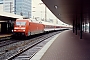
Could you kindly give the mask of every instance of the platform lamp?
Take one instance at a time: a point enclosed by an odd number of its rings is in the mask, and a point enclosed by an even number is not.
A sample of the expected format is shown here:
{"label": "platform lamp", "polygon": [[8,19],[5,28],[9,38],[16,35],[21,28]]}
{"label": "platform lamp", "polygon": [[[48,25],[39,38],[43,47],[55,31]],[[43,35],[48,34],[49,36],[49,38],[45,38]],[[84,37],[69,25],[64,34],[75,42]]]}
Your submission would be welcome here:
{"label": "platform lamp", "polygon": [[12,13],[12,2],[10,2],[10,13]]}
{"label": "platform lamp", "polygon": [[[33,13],[33,20],[35,18]],[[37,11],[34,11],[36,10],[32,11],[34,13]],[[34,10],[36,7],[33,7]]]}
{"label": "platform lamp", "polygon": [[[35,18],[33,14],[33,20]],[[33,11],[31,12],[35,12],[37,11]]]}
{"label": "platform lamp", "polygon": [[20,15],[23,16],[22,10],[21,6],[20,8],[21,10]]}
{"label": "platform lamp", "polygon": [[30,12],[28,12],[28,18],[30,18]]}
{"label": "platform lamp", "polygon": [[[45,21],[47,21],[47,10],[45,5]],[[43,5],[41,4],[46,5],[43,3],[39,3],[39,5]]]}

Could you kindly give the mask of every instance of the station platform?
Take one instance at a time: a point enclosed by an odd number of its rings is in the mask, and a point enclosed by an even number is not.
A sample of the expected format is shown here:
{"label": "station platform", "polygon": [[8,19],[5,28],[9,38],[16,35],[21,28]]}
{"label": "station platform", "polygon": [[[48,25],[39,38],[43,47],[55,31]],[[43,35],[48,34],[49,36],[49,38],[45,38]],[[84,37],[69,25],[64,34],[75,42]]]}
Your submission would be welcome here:
{"label": "station platform", "polygon": [[8,37],[12,35],[13,34],[0,34],[0,38]]}
{"label": "station platform", "polygon": [[83,33],[83,39],[80,39],[79,33],[80,35],[79,31],[77,35],[75,35],[75,32],[74,34],[72,30],[66,30],[68,31],[64,31],[59,34],[56,36],[51,40],[37,53],[36,53],[34,57],[33,56],[31,60],[90,60],[90,33]]}

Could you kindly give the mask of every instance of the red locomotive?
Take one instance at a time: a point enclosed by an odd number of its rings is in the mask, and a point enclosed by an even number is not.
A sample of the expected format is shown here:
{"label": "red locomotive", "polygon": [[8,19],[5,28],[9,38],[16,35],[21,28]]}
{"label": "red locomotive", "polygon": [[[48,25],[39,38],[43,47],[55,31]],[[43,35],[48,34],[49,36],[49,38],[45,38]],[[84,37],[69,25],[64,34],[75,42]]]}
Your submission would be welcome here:
{"label": "red locomotive", "polygon": [[17,36],[28,36],[41,33],[48,31],[59,30],[60,30],[61,26],[55,26],[54,24],[44,23],[46,22],[39,23],[33,22],[29,19],[17,19],[14,25],[14,27],[13,34]]}

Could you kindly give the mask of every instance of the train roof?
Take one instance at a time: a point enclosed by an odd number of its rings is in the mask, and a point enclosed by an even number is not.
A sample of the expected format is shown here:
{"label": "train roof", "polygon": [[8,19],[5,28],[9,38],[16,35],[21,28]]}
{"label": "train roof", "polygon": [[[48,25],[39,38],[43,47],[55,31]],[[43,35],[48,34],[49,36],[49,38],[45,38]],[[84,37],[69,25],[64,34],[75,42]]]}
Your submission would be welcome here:
{"label": "train roof", "polygon": [[42,21],[36,21],[36,19],[29,18],[31,19],[16,19],[19,20],[29,20],[27,21],[32,22],[42,24],[47,25],[58,26],[64,26],[59,24],[53,23]]}
{"label": "train roof", "polygon": [[42,21],[41,20],[41,24],[47,25],[51,25],[55,26],[55,24],[53,23]]}
{"label": "train roof", "polygon": [[39,23],[41,22],[34,20],[36,19],[30,19],[32,18],[28,19],[16,19],[16,21],[19,20],[26,20],[30,22]]}
{"label": "train roof", "polygon": [[61,24],[60,23],[50,22],[49,22],[41,21],[41,24],[47,25],[58,26],[66,26]]}
{"label": "train roof", "polygon": [[29,22],[29,19],[15,19],[18,20],[28,20]]}

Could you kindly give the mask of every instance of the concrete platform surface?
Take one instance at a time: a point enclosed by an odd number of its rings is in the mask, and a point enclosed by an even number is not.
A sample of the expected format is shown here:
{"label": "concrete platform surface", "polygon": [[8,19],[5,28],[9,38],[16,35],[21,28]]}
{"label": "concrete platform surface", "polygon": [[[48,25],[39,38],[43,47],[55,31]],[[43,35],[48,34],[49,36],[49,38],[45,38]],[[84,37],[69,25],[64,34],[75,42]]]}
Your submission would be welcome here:
{"label": "concrete platform surface", "polygon": [[[80,39],[79,32],[78,35],[74,35],[76,34],[71,31],[73,30],[66,30],[68,31],[61,32],[59,35],[51,45],[40,59],[36,59],[39,57],[35,58],[35,60],[90,60],[90,34],[88,33],[83,33],[83,39]],[[46,48],[45,46],[44,50]]]}

